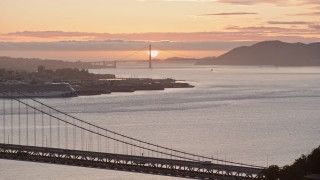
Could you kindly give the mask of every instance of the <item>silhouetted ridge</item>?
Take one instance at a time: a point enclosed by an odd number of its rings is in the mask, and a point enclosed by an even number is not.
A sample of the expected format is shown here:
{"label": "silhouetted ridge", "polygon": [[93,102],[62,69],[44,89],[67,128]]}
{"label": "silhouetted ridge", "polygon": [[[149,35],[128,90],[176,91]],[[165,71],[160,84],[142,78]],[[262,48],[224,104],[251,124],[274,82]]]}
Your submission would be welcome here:
{"label": "silhouetted ridge", "polygon": [[88,62],[83,62],[79,61],[75,62],[71,62],[59,60],[52,60],[33,58],[16,58],[10,57],[0,56],[0,69],[17,70],[32,71],[36,71],[39,65],[40,66],[44,66],[49,69],[55,69],[70,68],[87,69],[91,69],[98,68],[98,67]]}
{"label": "silhouetted ridge", "polygon": [[244,46],[236,48],[220,56],[213,60],[203,62],[196,64],[227,65],[260,65],[283,66],[320,66],[320,43],[302,44],[304,43],[287,43],[279,41],[266,41],[257,43],[251,46]]}

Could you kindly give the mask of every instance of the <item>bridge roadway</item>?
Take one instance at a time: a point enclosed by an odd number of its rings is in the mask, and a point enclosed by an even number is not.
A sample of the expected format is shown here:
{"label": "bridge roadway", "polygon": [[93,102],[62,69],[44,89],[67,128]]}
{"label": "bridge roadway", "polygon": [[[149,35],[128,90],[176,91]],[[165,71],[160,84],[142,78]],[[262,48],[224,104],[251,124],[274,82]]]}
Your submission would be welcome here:
{"label": "bridge roadway", "polygon": [[40,147],[19,145],[4,144],[0,143],[0,159],[6,159],[27,161],[47,163],[67,165],[87,167],[95,168],[110,169],[135,172],[180,177],[199,179],[257,179],[263,179],[264,177],[259,173],[263,170],[259,168],[236,166],[231,165],[215,164],[205,161],[191,161],[167,159],[148,157],[127,155],[96,152],[85,151],[64,149]]}

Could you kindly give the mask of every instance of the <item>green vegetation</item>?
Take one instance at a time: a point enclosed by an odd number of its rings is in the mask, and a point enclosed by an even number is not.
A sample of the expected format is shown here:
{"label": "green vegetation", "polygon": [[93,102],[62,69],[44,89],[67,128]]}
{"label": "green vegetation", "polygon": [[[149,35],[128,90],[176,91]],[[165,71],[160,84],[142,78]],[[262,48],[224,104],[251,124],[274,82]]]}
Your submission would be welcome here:
{"label": "green vegetation", "polygon": [[320,174],[320,145],[319,147],[313,150],[311,154],[307,155],[303,155],[299,158],[295,160],[295,162],[291,165],[287,165],[281,168],[276,165],[273,165],[266,169],[263,173],[266,176],[267,180],[277,180],[278,178],[281,180],[302,180],[305,175],[310,174]]}

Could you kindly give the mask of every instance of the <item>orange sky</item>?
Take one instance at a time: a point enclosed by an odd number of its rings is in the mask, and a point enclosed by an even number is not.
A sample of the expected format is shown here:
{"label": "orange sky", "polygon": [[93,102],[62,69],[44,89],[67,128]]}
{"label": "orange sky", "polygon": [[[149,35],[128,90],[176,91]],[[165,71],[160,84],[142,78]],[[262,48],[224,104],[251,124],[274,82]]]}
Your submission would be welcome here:
{"label": "orange sky", "polygon": [[[320,0],[314,0],[89,0],[0,0],[1,9],[0,24],[0,42],[46,42],[69,41],[96,41],[113,40],[136,41],[162,41],[185,42],[254,42],[268,40],[280,40],[290,42],[314,42],[320,40]],[[201,56],[211,55],[208,49],[199,50],[199,44],[193,52],[189,51],[188,55]],[[37,53],[33,49],[33,53],[25,51],[19,52],[20,56],[28,55],[46,57],[46,51]],[[232,48],[231,46],[223,49],[212,49],[212,55],[218,55]],[[15,54],[3,48],[3,43],[0,47],[0,55],[6,55]],[[89,58],[95,54],[89,50],[86,54]],[[48,53],[48,57],[55,57],[53,51]],[[71,56],[70,52],[60,52],[59,58],[62,53]],[[109,55],[101,52],[101,56]]]}

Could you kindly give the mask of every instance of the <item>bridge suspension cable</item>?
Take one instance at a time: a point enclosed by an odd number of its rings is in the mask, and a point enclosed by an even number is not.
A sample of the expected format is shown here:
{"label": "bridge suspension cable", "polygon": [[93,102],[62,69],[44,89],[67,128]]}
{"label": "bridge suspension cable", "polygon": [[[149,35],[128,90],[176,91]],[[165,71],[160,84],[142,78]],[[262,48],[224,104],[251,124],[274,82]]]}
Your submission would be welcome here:
{"label": "bridge suspension cable", "polygon": [[175,56],[187,58],[190,58],[197,59],[197,58],[193,56],[187,55],[180,53],[175,52],[171,50],[169,50],[165,48],[158,46],[154,46],[153,44],[153,47],[161,51],[161,52],[165,52],[169,54],[171,54]]}
{"label": "bridge suspension cable", "polygon": [[131,53],[123,57],[117,59],[114,61],[120,61],[125,60],[125,59],[134,55],[142,51],[147,49],[148,47],[149,46],[144,46],[144,47],[135,51],[134,51]]}
{"label": "bridge suspension cable", "polygon": [[[14,100],[26,106],[26,108],[30,108],[34,110],[38,111],[50,117],[50,119],[53,118],[57,120],[58,133],[57,134],[57,145],[59,149],[60,147],[60,132],[59,128],[60,128],[59,124],[60,121],[73,126],[82,130],[85,130],[86,132],[90,132],[89,136],[89,140],[86,144],[86,148],[85,149],[90,151],[92,147],[91,143],[92,143],[92,134],[96,134],[97,135],[113,140],[116,142],[120,142],[121,143],[139,148],[140,148],[140,154],[144,155],[141,152],[141,150],[145,150],[152,151],[158,153],[159,153],[173,157],[189,160],[193,160],[193,159],[171,154],[167,152],[163,152],[144,147],[140,145],[137,145],[132,143],[117,139],[117,138],[102,134],[98,132],[91,130],[89,125],[89,128],[85,128],[76,124],[74,124],[63,119],[50,113],[40,110],[28,104],[27,103],[15,98],[11,98]],[[51,141],[52,143],[52,132],[50,132],[50,146],[52,146]],[[114,148],[117,149],[118,144],[115,144]],[[28,144],[29,146],[28,141],[29,139],[27,135],[27,146]],[[54,109],[52,110],[59,112],[58,110]],[[27,134],[28,134],[29,130],[28,128],[27,130]],[[36,146],[36,139],[34,143]],[[115,149],[114,152],[118,152]],[[50,130],[51,128],[51,123],[50,125]],[[116,135],[115,133],[112,134]],[[33,132],[36,133],[36,131]],[[68,143],[68,141],[65,142]],[[82,149],[84,149],[83,146]],[[124,149],[121,150],[124,151]],[[81,121],[84,122],[86,121]]]}
{"label": "bridge suspension cable", "polygon": [[[25,106],[26,126],[26,144],[29,145],[29,110],[33,111],[33,125],[34,145],[37,146],[37,135],[41,134],[41,143],[43,147],[53,147],[53,130],[55,127],[57,138],[55,143],[59,149],[60,147],[60,141],[62,136],[64,135],[65,149],[69,149],[69,137],[72,137],[73,145],[73,149],[77,149],[80,146],[79,149],[84,150],[84,149],[92,151],[94,146],[100,153],[102,143],[105,143],[105,149],[108,153],[110,150],[110,140],[113,145],[113,152],[118,154],[121,147],[122,153],[127,153],[131,152],[131,155],[159,157],[165,156],[167,158],[174,158],[192,161],[201,161],[212,160],[235,165],[261,168],[263,167],[248,164],[218,159],[177,150],[141,140],[121,134],[85,121],[45,104],[38,100],[27,96],[16,89],[11,89],[24,98],[15,98],[4,92],[1,93],[7,98],[3,100],[3,114],[4,144],[6,141],[6,105],[5,101],[10,99],[11,107],[11,129],[13,129],[13,121],[16,117],[14,118],[13,106],[12,102],[14,101],[18,102],[18,112],[19,134],[18,132],[19,140],[19,144],[21,144],[21,119],[20,115],[21,111],[20,105]],[[8,145],[9,142],[13,143],[13,131],[11,131],[10,140],[8,135]],[[32,100],[33,105],[28,104],[28,100]],[[45,121],[44,116],[48,116],[49,120]],[[41,133],[37,133],[37,129],[41,128]],[[80,139],[80,145],[77,146],[78,139]],[[93,134],[97,136],[97,138],[92,138]],[[60,131],[60,128],[64,128],[65,131]],[[101,141],[101,138],[106,138],[105,141]],[[65,125],[61,127],[60,121]],[[37,119],[42,121],[37,124]],[[44,131],[49,128],[49,133]],[[69,129],[73,132],[71,136]],[[137,148],[140,152],[135,152]],[[77,136],[77,131],[80,135]],[[73,127],[70,129],[69,126]]]}

